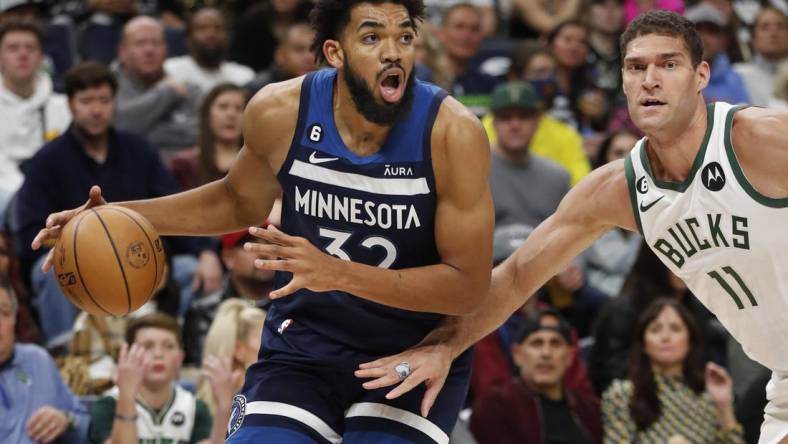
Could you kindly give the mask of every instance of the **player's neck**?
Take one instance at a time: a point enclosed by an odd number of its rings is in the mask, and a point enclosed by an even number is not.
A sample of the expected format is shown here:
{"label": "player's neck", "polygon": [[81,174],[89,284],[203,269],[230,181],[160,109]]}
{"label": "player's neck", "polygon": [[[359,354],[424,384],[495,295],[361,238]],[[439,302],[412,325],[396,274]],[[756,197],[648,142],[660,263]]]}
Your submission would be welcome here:
{"label": "player's neck", "polygon": [[374,154],[382,147],[392,127],[378,125],[369,121],[357,110],[349,91],[344,81],[337,81],[333,96],[333,109],[335,125],[343,141],[350,151],[359,156]]}
{"label": "player's neck", "polygon": [[646,132],[647,140],[646,148],[652,170],[656,178],[663,180],[676,181],[680,182],[686,179],[690,172],[693,164],[701,147],[707,128],[707,112],[705,104],[701,102],[693,116],[686,124],[675,128],[663,128],[650,134]]}

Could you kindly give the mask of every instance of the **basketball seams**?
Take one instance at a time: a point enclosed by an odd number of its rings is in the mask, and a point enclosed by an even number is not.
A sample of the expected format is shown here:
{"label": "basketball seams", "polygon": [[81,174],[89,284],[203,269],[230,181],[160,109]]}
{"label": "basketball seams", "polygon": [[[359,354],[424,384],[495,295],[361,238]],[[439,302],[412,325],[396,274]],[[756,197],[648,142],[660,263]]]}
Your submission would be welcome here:
{"label": "basketball seams", "polygon": [[119,255],[113,239],[104,221],[96,210],[90,208],[90,210],[97,218],[101,224],[109,241],[116,258],[118,264],[121,272],[126,290],[128,307],[126,315],[131,312],[131,294],[124,266]]}
{"label": "basketball seams", "polygon": [[82,217],[77,221],[77,225],[74,229],[73,240],[73,245],[72,247],[76,271],[79,277],[81,285],[94,305],[109,315],[114,317],[114,314],[107,310],[101,305],[98,302],[93,296],[85,282],[82,276],[80,269],[78,256],[77,251],[77,247],[78,231],[81,224],[87,215]]}
{"label": "basketball seams", "polygon": [[[135,217],[118,207],[106,206],[102,209],[116,211],[124,215],[133,221],[141,230],[148,241],[154,261],[154,275],[153,286],[151,290],[151,295],[153,295],[159,282],[158,281],[159,276],[158,261],[156,250],[151,239],[148,235],[146,230],[139,221],[137,221]],[[131,305],[131,302],[128,303]]]}

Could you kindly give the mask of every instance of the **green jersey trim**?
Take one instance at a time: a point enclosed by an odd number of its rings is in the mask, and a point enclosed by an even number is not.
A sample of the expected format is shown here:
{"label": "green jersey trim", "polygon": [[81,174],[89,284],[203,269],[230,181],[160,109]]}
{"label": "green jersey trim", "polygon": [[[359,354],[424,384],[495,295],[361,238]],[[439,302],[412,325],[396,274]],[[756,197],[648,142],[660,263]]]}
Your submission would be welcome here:
{"label": "green jersey trim", "polygon": [[[625,172],[631,203],[638,229],[641,235],[643,235],[643,230],[637,203],[636,190],[636,178],[630,154],[625,157]],[[641,152],[645,148],[641,147]]]}
{"label": "green jersey trim", "polygon": [[768,207],[775,208],[783,208],[788,207],[788,197],[782,198],[771,198],[763,195],[756,190],[747,179],[740,165],[733,146],[731,137],[734,114],[741,109],[747,107],[747,105],[742,105],[731,108],[726,115],[724,141],[725,147],[728,159],[737,181],[749,196],[757,202]]}
{"label": "green jersey trim", "polygon": [[683,193],[693,181],[695,175],[702,165],[704,160],[708,142],[710,138],[713,129],[715,105],[714,103],[707,104],[707,126],[703,140],[693,162],[691,170],[685,180],[681,182],[667,181],[660,180],[656,178],[652,171],[648,157],[647,150],[647,142],[643,143],[640,150],[641,161],[645,170],[651,178],[655,185],[659,188],[671,190]]}
{"label": "green jersey trim", "polygon": [[142,399],[138,397],[136,401],[139,406],[140,406],[149,413],[155,425],[157,426],[161,425],[164,418],[174,403],[176,396],[176,391],[173,387],[171,397],[164,406],[160,409],[156,410],[144,403]]}

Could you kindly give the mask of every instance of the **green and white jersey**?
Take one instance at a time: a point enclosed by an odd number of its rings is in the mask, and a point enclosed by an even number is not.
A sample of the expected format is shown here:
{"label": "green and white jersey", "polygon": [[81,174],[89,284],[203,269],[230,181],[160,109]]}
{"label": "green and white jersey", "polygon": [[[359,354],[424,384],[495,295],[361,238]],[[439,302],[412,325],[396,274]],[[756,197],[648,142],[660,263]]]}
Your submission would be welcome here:
{"label": "green and white jersey", "polygon": [[772,199],[759,194],[748,181],[737,161],[730,135],[734,113],[740,108],[719,102],[708,106],[708,123],[705,136],[688,177],[682,183],[655,180],[646,151],[646,139],[640,140],[625,161],[625,170],[632,203],[639,229],[652,250],[674,273],[685,281],[689,288],[708,309],[713,312],[739,342],[750,357],[773,370],[788,372],[788,249],[788,199]]}
{"label": "green and white jersey", "polygon": [[[195,419],[197,415],[197,401],[194,395],[176,384],[174,388],[174,394],[169,403],[157,411],[145,405],[141,400],[137,399],[136,408],[138,418],[136,422],[139,444],[187,444],[192,442]],[[114,387],[106,393],[117,401],[119,393],[118,388]]]}

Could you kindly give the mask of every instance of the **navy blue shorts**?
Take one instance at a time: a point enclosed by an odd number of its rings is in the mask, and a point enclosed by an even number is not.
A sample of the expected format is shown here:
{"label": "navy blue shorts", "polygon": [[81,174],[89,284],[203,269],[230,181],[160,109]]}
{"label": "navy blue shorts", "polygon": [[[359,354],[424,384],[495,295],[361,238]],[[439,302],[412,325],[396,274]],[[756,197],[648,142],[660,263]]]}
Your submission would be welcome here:
{"label": "navy blue shorts", "polygon": [[385,395],[392,387],[370,391],[364,389],[350,367],[331,367],[314,362],[301,362],[284,359],[263,359],[249,369],[243,390],[234,400],[226,443],[236,444],[316,444],[340,443],[347,444],[422,444],[447,444],[468,391],[470,368],[470,354],[466,353],[455,362],[444,386],[426,419],[418,413],[425,389],[424,384],[394,400],[386,400]]}

